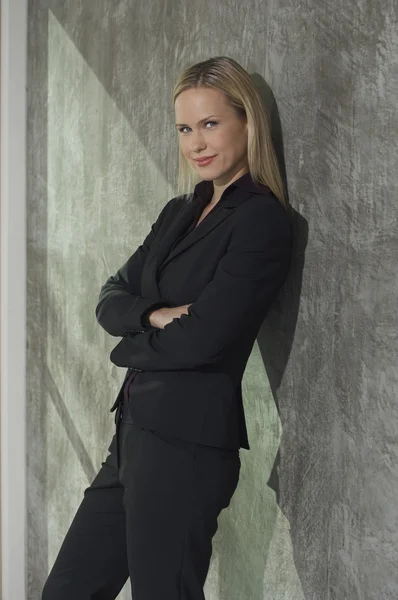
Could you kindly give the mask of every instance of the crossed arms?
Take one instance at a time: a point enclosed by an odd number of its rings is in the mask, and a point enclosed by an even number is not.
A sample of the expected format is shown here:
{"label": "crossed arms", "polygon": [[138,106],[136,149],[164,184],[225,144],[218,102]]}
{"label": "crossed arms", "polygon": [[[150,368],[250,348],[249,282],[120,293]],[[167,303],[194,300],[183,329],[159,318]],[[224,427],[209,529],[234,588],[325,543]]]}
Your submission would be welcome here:
{"label": "crossed arms", "polygon": [[97,320],[104,329],[114,336],[124,336],[111,352],[110,359],[116,366],[158,371],[191,369],[216,362],[222,355],[225,348],[253,322],[261,323],[277,293],[285,280],[290,266],[292,243],[292,229],[290,219],[286,211],[275,198],[258,196],[255,202],[243,203],[226,252],[218,264],[213,278],[206,286],[195,302],[188,307],[188,313],[174,319],[162,329],[142,330],[145,314],[161,306],[174,306],[166,302],[157,302],[140,296],[140,278],[145,259],[158,229],[163,215],[170,203],[165,206],[143,243],[114,276],[110,277],[101,289],[96,312]]}

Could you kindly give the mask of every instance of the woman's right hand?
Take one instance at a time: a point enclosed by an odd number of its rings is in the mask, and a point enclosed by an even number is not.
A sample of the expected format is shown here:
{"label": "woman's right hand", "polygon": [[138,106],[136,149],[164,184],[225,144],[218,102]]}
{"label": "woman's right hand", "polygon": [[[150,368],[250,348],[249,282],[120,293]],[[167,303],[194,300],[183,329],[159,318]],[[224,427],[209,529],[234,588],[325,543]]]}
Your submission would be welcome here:
{"label": "woman's right hand", "polygon": [[183,306],[171,307],[163,307],[156,310],[149,314],[149,321],[151,326],[163,329],[167,324],[171,323],[173,319],[178,318],[183,314],[188,314],[188,307],[192,304],[181,305]]}

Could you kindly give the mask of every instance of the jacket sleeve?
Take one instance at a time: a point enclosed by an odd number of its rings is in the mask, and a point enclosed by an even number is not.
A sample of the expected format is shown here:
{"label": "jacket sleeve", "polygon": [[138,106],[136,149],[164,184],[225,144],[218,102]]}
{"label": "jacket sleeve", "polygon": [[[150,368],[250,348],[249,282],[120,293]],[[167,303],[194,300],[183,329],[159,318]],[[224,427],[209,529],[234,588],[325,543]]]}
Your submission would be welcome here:
{"label": "jacket sleeve", "polygon": [[232,233],[227,250],[217,267],[213,278],[206,286],[198,298],[188,309],[188,313],[174,319],[163,328],[124,337],[110,354],[111,361],[118,366],[135,368],[139,370],[176,370],[191,369],[218,361],[226,347],[250,325],[258,322],[260,326],[279,289],[285,281],[290,265],[293,234],[289,214],[276,199],[261,197],[262,202],[247,207],[239,219]]}
{"label": "jacket sleeve", "polygon": [[116,273],[108,278],[100,290],[98,302],[95,311],[97,321],[108,333],[114,336],[122,336],[133,331],[143,331],[142,327],[151,327],[147,319],[148,313],[162,306],[174,306],[167,302],[158,299],[145,298],[141,297],[141,276],[147,255],[158,232],[159,228],[167,209],[173,200],[170,200],[163,208],[159,214],[148,235],[134,253]]}

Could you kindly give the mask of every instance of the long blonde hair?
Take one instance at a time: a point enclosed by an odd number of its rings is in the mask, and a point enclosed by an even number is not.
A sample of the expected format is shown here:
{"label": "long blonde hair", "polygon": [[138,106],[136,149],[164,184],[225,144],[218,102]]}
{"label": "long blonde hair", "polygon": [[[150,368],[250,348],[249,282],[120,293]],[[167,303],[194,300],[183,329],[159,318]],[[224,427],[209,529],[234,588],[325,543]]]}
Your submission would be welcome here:
{"label": "long blonde hair", "polygon": [[[269,113],[257,89],[253,83],[248,72],[233,59],[223,56],[218,56],[195,64],[186,69],[179,77],[174,87],[172,99],[173,107],[179,94],[188,88],[205,87],[217,89],[224,93],[227,101],[236,111],[239,116],[247,118],[248,132],[248,145],[247,156],[249,168],[253,181],[267,185],[286,209],[287,207],[286,192],[271,136],[271,126]],[[179,147],[178,193],[185,194],[187,189],[191,190],[200,181],[200,177],[187,160]]]}

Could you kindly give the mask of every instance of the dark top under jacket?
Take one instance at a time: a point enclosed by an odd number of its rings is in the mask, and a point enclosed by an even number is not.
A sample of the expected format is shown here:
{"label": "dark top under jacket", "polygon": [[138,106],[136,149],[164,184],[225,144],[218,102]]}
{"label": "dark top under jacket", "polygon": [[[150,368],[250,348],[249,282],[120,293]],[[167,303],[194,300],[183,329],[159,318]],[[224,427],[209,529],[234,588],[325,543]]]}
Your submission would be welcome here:
{"label": "dark top under jacket", "polygon": [[[174,197],[166,203],[143,242],[119,270],[105,282],[100,291],[96,312],[97,321],[109,334],[122,338],[109,355],[114,365],[128,368],[124,383],[133,371],[135,375],[128,407],[131,418],[142,426],[197,443],[226,448],[249,448],[241,388],[242,377],[260,327],[279,290],[285,281],[290,267],[293,242],[293,232],[290,214],[266,185],[256,184],[247,172],[228,186],[215,206],[195,228],[198,219],[213,193],[213,182],[204,180],[198,183],[191,201],[185,195]],[[162,329],[151,326],[146,319],[149,312],[163,306],[178,306],[191,303],[188,313],[174,319]],[[123,384],[111,409],[115,409],[123,396]]]}

